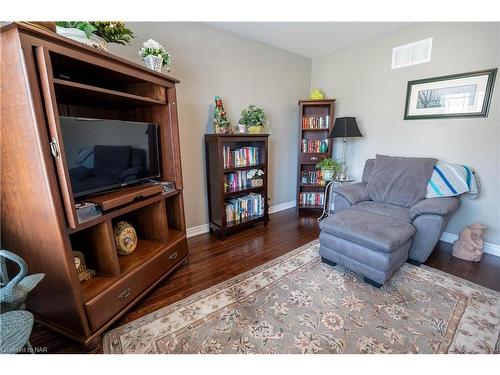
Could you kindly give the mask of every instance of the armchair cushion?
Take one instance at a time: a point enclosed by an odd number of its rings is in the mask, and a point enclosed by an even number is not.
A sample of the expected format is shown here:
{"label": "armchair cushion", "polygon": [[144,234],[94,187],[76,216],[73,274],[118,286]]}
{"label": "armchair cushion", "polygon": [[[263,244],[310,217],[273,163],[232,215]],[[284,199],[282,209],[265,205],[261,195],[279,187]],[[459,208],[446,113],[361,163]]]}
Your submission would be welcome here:
{"label": "armchair cushion", "polygon": [[433,172],[434,165],[437,160],[432,158],[420,158],[392,157],[377,154],[374,166],[367,185],[367,192],[372,201],[388,203],[406,207],[411,207],[425,198],[428,182]]}
{"label": "armchair cushion", "polygon": [[417,217],[421,215],[428,214],[432,214],[442,216],[447,216],[452,214],[458,209],[460,202],[458,198],[452,197],[440,197],[436,198],[431,198],[425,199],[416,204],[410,208],[410,217],[412,221]]}
{"label": "armchair cushion", "polygon": [[365,163],[365,164],[362,175],[362,182],[368,183],[370,177],[375,163],[375,159],[367,159]]}
{"label": "armchair cushion", "polygon": [[370,212],[378,214],[383,216],[387,216],[392,218],[401,220],[408,223],[411,223],[409,216],[409,208],[404,207],[385,203],[370,201],[362,201],[350,207],[354,210],[357,210],[365,212]]}
{"label": "armchair cushion", "polygon": [[334,192],[340,195],[346,199],[351,205],[353,205],[361,201],[369,200],[370,199],[366,192],[366,188],[367,184],[364,182],[360,182],[350,185],[342,186],[334,188]]}

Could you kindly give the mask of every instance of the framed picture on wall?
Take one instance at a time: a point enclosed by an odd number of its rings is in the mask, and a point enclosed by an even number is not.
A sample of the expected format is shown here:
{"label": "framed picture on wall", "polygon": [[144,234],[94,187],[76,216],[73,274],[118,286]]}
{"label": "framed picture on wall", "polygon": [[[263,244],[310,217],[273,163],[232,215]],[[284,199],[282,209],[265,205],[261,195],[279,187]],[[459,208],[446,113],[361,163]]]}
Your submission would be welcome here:
{"label": "framed picture on wall", "polygon": [[418,119],[432,119],[456,117],[487,117],[497,70],[497,68],[494,69],[416,80],[408,82],[406,100],[404,120]]}

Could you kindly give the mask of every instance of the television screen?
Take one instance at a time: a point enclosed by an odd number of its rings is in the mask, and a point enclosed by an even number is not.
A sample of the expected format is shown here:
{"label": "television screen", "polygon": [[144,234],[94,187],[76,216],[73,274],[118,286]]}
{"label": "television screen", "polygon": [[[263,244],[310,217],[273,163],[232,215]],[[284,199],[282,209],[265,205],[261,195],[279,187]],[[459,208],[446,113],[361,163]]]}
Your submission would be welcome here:
{"label": "television screen", "polygon": [[125,121],[68,117],[60,116],[62,135],[68,170],[74,196],[79,197],[132,184],[147,179],[160,177],[159,169],[158,134],[156,124]]}

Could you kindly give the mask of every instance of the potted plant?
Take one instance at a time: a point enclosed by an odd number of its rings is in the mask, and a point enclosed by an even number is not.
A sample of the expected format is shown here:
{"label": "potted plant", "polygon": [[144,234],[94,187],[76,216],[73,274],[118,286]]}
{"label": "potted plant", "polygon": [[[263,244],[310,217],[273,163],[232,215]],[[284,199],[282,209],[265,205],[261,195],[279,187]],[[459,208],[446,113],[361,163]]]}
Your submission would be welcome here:
{"label": "potted plant", "polygon": [[259,108],[254,105],[250,105],[247,109],[244,109],[241,113],[241,117],[238,123],[247,127],[249,133],[254,134],[261,133],[267,121],[265,114],[263,109]]}
{"label": "potted plant", "polygon": [[331,158],[324,158],[318,163],[317,163],[315,167],[322,170],[321,171],[323,180],[328,181],[330,181],[341,171],[342,167],[340,163]]}
{"label": "potted plant", "polygon": [[247,180],[250,180],[250,185],[252,188],[255,187],[259,187],[263,185],[263,180],[262,176],[265,175],[263,171],[259,169],[252,169],[247,172]]}
{"label": "potted plant", "polygon": [[59,34],[82,43],[89,45],[101,50],[107,51],[107,43],[115,43],[124,45],[130,43],[130,40],[134,37],[133,33],[130,29],[126,28],[124,22],[118,21],[58,21],[56,24],[56,32]]}
{"label": "potted plant", "polygon": [[159,43],[152,39],[150,39],[143,43],[143,47],[139,49],[139,54],[143,59],[147,67],[152,70],[161,71],[163,66],[167,66],[167,71],[169,71],[169,65],[171,61],[171,57],[169,52]]}

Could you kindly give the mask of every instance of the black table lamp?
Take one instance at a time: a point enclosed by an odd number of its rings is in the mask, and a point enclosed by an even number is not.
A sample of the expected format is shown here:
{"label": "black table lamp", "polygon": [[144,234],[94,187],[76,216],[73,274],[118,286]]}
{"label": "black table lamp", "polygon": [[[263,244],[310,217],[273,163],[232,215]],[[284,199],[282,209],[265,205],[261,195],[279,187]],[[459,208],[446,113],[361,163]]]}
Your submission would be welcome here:
{"label": "black table lamp", "polygon": [[346,164],[347,142],[347,138],[362,137],[362,135],[357,125],[356,118],[354,117],[340,117],[335,120],[334,126],[330,132],[328,138],[343,138],[342,157],[342,172],[338,179],[344,181],[349,179],[346,174]]}

